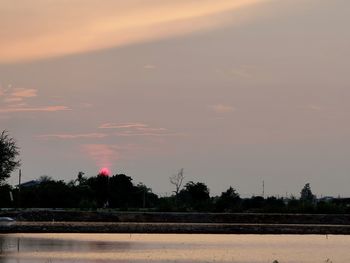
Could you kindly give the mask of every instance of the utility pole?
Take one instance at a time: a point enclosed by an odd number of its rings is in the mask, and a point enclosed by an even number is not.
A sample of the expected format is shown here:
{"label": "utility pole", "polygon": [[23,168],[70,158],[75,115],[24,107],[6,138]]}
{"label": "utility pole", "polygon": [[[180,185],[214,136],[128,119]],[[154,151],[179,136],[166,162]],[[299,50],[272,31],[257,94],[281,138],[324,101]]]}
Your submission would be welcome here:
{"label": "utility pole", "polygon": [[265,188],[264,179],[262,182],[262,196],[264,199],[265,193]]}
{"label": "utility pole", "polygon": [[18,189],[18,208],[22,207],[21,206],[21,178],[22,174],[21,173],[21,169],[19,169],[19,174]]}

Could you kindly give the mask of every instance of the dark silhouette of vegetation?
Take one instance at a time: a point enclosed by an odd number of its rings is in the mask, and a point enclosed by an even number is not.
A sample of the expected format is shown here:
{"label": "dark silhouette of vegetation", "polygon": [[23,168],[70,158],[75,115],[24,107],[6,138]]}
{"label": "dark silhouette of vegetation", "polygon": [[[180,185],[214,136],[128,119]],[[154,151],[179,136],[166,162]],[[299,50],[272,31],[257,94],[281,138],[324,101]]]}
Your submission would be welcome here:
{"label": "dark silhouette of vegetation", "polygon": [[15,207],[20,199],[22,208],[68,208],[91,209],[103,208],[124,210],[137,209],[142,209],[154,211],[176,211],[187,212],[191,211],[206,212],[247,212],[270,213],[350,213],[350,198],[339,198],[327,197],[319,199],[313,194],[309,182],[302,188],[299,199],[292,196],[288,198],[253,196],[249,198],[241,198],[238,192],[231,186],[219,196],[210,196],[210,191],[206,183],[189,181],[184,185],[184,173],[182,168],[177,174],[170,177],[170,182],[175,188],[171,196],[160,197],[152,192],[151,188],[142,183],[134,184],[132,178],[124,174],[117,174],[110,176],[99,174],[97,176],[87,177],[84,172],[80,171],[75,179],[67,183],[61,180],[57,180],[45,175],[31,181],[21,184],[21,192],[18,186],[13,187],[5,183],[11,172],[20,166],[18,158],[19,150],[13,138],[9,137],[7,132],[3,131],[0,136],[0,207]]}
{"label": "dark silhouette of vegetation", "polygon": [[173,192],[175,193],[175,196],[179,196],[178,195],[181,189],[183,183],[184,177],[184,170],[183,168],[179,170],[177,174],[172,175],[169,179],[171,184],[174,185],[175,189]]}
{"label": "dark silhouette of vegetation", "polygon": [[191,181],[184,186],[184,189],[181,190],[179,194],[179,201],[180,201],[182,205],[182,209],[189,210],[200,211],[207,210],[210,206],[210,199],[209,190],[207,186],[203,183],[199,182],[195,183]]}
{"label": "dark silhouette of vegetation", "polygon": [[306,183],[304,187],[303,187],[301,191],[301,195],[300,200],[307,203],[311,203],[315,201],[316,198],[314,194],[312,193],[311,188],[309,183]]}
{"label": "dark silhouette of vegetation", "polygon": [[220,197],[217,198],[216,203],[216,211],[223,212],[233,212],[238,211],[240,210],[241,200],[240,196],[239,195],[236,191],[235,189],[234,189],[230,186],[226,191],[221,193]]}
{"label": "dark silhouette of vegetation", "polygon": [[[21,188],[21,204],[23,208],[68,208],[91,209],[103,208],[125,210],[144,209],[148,211],[172,211],[189,212],[193,211],[204,212],[239,212],[272,213],[350,213],[350,199],[332,198],[328,197],[318,199],[312,194],[310,185],[306,184],[301,191],[300,199],[293,197],[287,198],[254,196],[247,198],[241,198],[238,192],[231,186],[218,196],[210,196],[210,190],[204,182],[187,182],[179,192],[169,196],[160,197],[152,192],[151,188],[142,183],[134,184],[132,178],[124,174],[116,174],[111,176],[99,175],[87,178],[83,172],[79,172],[77,178],[67,183],[61,180],[55,180],[48,176],[42,176],[35,180],[23,184]],[[3,183],[0,187],[0,207],[14,207],[19,197],[18,188]],[[10,191],[15,199],[11,200]]]}
{"label": "dark silhouette of vegetation", "polygon": [[9,135],[7,131],[2,131],[0,135],[0,185],[9,177],[10,177],[11,172],[13,171],[20,166],[20,162],[17,158],[19,154],[19,149],[17,145],[15,140],[11,137]]}
{"label": "dark silhouette of vegetation", "polygon": [[[151,189],[142,183],[134,184],[132,178],[124,174],[118,174],[108,177],[104,175],[99,175],[91,177],[85,177],[84,172],[79,172],[77,178],[67,183],[61,180],[55,180],[47,176],[42,176],[37,180],[26,186],[22,186],[21,193],[22,207],[27,208],[33,207],[44,208],[78,208],[82,209],[115,208],[122,210],[145,209],[155,211],[176,211],[223,212],[248,212],[271,213],[350,213],[350,199],[342,199],[338,198],[330,199],[322,199],[316,200],[314,196],[306,202],[303,198],[298,199],[293,197],[287,198],[253,196],[250,198],[241,198],[239,194],[234,188],[230,187],[220,195],[211,197],[209,189],[206,184],[199,182],[189,182],[185,184],[182,190],[178,193],[178,198],[174,195],[166,197],[160,197],[153,193]],[[13,207],[18,197],[18,187],[14,188],[5,184],[0,187],[0,207]],[[9,192],[12,192],[14,199],[12,201]],[[309,184],[302,189],[310,189]]]}
{"label": "dark silhouette of vegetation", "polygon": [[[84,176],[84,172],[79,172],[77,178],[67,183],[61,180],[54,180],[47,176],[42,176],[27,187],[21,186],[21,192],[22,208],[29,208],[33,207],[42,208],[78,208],[85,209],[108,208],[118,208],[124,210],[131,208],[142,208],[149,209],[157,206],[159,198],[152,191],[149,187],[141,183],[134,185],[131,177],[124,174],[117,174],[109,177],[104,175],[99,175],[88,178]],[[15,199],[18,199],[18,187],[13,189],[10,185],[4,185],[0,187],[0,207],[11,207],[16,202],[11,202],[9,192],[13,193]]]}

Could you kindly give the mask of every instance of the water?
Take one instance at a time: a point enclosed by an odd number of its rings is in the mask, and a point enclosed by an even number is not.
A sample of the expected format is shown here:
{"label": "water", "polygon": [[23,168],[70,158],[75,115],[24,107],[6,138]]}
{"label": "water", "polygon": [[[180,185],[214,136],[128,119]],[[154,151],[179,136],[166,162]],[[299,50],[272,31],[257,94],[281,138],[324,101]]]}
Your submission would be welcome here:
{"label": "water", "polygon": [[147,234],[15,234],[0,235],[0,263],[51,263],[55,262],[66,263],[94,262],[99,263],[124,262],[150,262],[154,263],[167,262],[222,262],[257,263],[271,263],[276,260],[281,263],[304,263],[309,262],[322,263],[326,262],[341,263],[350,263],[350,236],[294,235],[225,235]]}

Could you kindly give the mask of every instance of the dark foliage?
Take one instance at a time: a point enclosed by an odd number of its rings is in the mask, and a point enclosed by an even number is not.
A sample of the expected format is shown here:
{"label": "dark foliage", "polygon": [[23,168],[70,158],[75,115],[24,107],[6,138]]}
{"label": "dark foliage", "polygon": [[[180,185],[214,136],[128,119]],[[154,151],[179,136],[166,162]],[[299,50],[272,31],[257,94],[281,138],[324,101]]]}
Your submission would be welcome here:
{"label": "dark foliage", "polygon": [[183,188],[178,195],[179,200],[182,205],[182,208],[186,210],[205,211],[209,209],[210,203],[210,199],[209,190],[207,186],[203,183],[199,182],[195,183],[191,181],[184,186],[184,190]]}
{"label": "dark foliage", "polygon": [[10,177],[11,172],[13,171],[20,166],[20,162],[17,158],[19,154],[19,149],[17,145],[15,140],[11,137],[9,135],[7,131],[2,131],[0,135],[0,185],[9,177]]}
{"label": "dark foliage", "polygon": [[241,199],[238,193],[230,186],[224,193],[223,191],[218,199],[217,197],[215,209],[218,212],[231,212],[240,211]]}
{"label": "dark foliage", "polygon": [[[309,185],[303,188],[304,198],[299,199],[292,197],[287,199],[281,198],[256,196],[242,199],[235,189],[230,187],[219,196],[210,197],[210,191],[206,184],[199,182],[188,182],[179,193],[168,197],[158,197],[152,190],[142,183],[135,185],[131,177],[124,174],[118,174],[111,176],[99,175],[88,178],[80,171],[77,178],[68,183],[60,180],[56,181],[47,176],[43,176],[28,185],[21,187],[21,206],[27,208],[35,207],[40,208],[75,208],[86,209],[109,208],[124,210],[145,209],[153,211],[180,212],[189,212],[193,211],[202,212],[244,212],[267,213],[350,213],[350,199],[328,198],[317,200],[312,193]],[[4,184],[0,186],[0,207],[16,207],[19,199],[19,189]],[[14,200],[10,198],[12,192]]]}
{"label": "dark foliage", "polygon": [[12,192],[12,187],[10,185],[4,184],[6,185],[0,185],[0,207],[9,207],[13,206],[13,202],[11,200],[10,196],[10,192]]}
{"label": "dark foliage", "polygon": [[311,190],[310,184],[309,183],[305,184],[305,185],[301,191],[301,195],[300,200],[306,203],[310,203],[314,202],[316,198],[313,194]]}

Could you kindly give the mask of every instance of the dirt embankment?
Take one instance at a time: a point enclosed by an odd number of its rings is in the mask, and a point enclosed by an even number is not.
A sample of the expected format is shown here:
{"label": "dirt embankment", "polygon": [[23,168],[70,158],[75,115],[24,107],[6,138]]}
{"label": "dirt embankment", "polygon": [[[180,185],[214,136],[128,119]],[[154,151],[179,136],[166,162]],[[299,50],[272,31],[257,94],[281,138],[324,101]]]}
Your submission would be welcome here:
{"label": "dirt embankment", "polygon": [[0,217],[11,217],[19,221],[33,221],[37,222],[42,221],[88,222],[123,222],[146,223],[210,223],[257,224],[313,224],[336,225],[350,225],[350,215],[346,214],[269,214],[247,213],[174,213],[152,212],[126,212],[104,211],[76,211],[54,210],[44,209],[46,210],[32,210],[10,211],[4,211],[0,212]]}
{"label": "dirt embankment", "polygon": [[175,213],[141,212],[124,212],[106,211],[90,212],[41,209],[42,210],[28,210],[0,212],[0,217],[13,217],[17,222],[4,223],[0,224],[0,233],[115,233],[190,233],[213,234],[335,234],[350,235],[350,215],[278,214],[254,214],[240,213],[234,214],[224,213],[220,214],[210,213]]}

